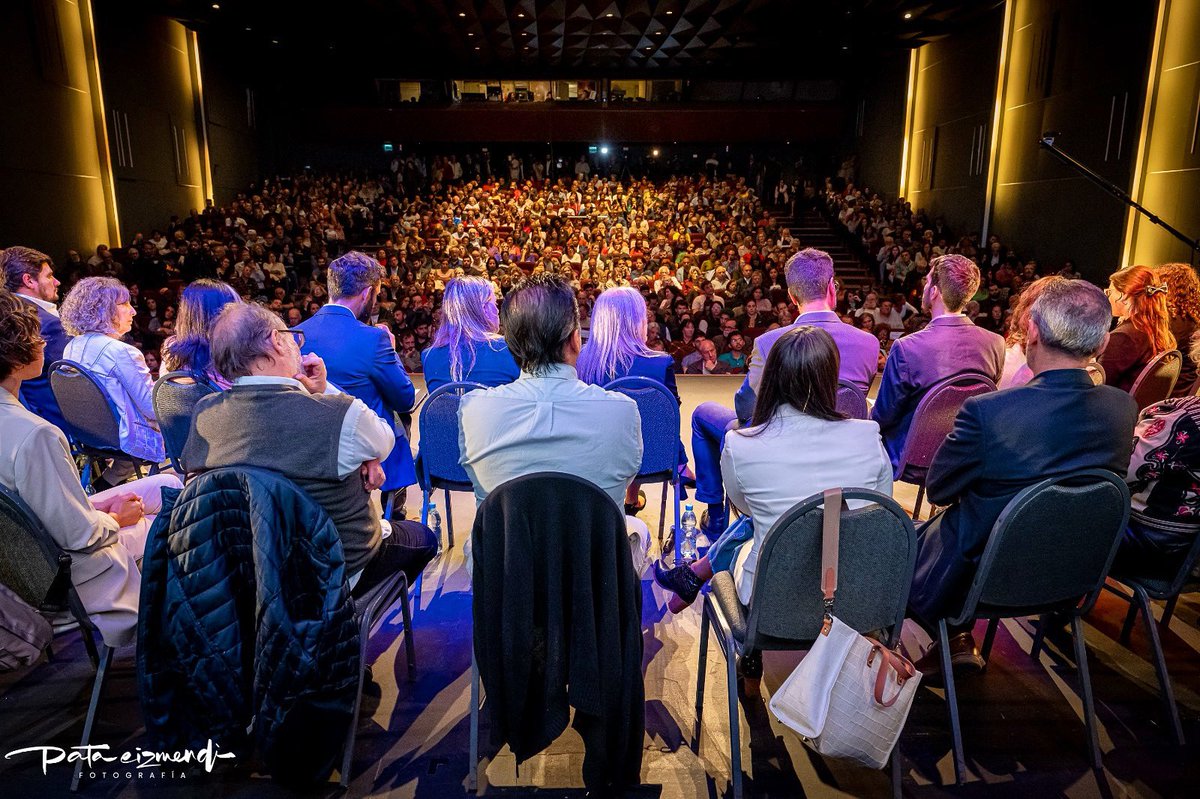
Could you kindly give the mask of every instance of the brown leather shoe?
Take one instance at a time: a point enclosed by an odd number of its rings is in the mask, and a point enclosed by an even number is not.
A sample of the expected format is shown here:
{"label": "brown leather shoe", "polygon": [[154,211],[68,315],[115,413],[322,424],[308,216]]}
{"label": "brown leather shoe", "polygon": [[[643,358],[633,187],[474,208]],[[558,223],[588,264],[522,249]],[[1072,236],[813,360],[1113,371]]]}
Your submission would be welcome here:
{"label": "brown leather shoe", "polygon": [[[965,631],[951,636],[949,641],[951,663],[956,678],[977,674],[981,672],[986,664],[979,652],[971,631]],[[926,679],[941,677],[941,656],[938,640],[937,640],[914,665]]]}

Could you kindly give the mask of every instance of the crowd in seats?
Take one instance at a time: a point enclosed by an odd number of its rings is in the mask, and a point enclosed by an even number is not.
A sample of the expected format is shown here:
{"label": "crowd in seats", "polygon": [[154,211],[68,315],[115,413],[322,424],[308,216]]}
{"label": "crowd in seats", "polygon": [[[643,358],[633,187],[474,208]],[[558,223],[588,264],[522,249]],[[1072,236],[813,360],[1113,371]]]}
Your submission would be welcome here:
{"label": "crowd in seats", "polygon": [[[1123,475],[1132,488],[1134,515],[1118,556],[1125,563],[1169,565],[1183,556],[1200,530],[1188,497],[1197,462],[1193,385],[1139,412],[1128,390],[1156,356],[1194,342],[1200,283],[1187,265],[1134,266],[1115,272],[1106,291],[1078,278],[1070,264],[1048,277],[1031,261],[1020,268],[997,239],[982,249],[901,202],[830,183],[823,202],[879,271],[870,291],[840,286],[832,258],[781,229],[743,181],[679,177],[660,183],[593,178],[575,183],[435,181],[421,194],[383,178],[304,178],[270,181],[225,209],[207,208],[130,247],[120,259],[102,247],[88,263],[77,258],[57,267],[47,255],[15,246],[1,252],[7,289],[0,296],[0,409],[6,415],[0,480],[61,529],[63,548],[80,560],[79,586],[108,640],[127,644],[137,610],[138,559],[163,488],[180,488],[182,474],[126,482],[136,460],[163,462],[147,354],[220,389],[198,401],[182,460],[196,473],[228,468],[271,469],[293,482],[330,516],[342,546],[348,589],[356,598],[399,569],[413,584],[440,544],[427,526],[403,518],[404,492],[417,478],[407,429],[418,410],[410,371],[424,370],[429,390],[462,381],[481,384],[459,401],[461,461],[480,505],[512,480],[547,472],[586,479],[622,508],[633,564],[650,548],[636,482],[643,452],[637,403],[603,386],[630,375],[656,380],[679,401],[677,375],[744,373],[731,405],[704,402],[691,417],[694,476],[681,441],[676,466],[703,505],[707,555],[692,563],[655,563],[654,576],[681,612],[715,574],[731,573],[740,603],[749,603],[762,536],[794,505],[827,488],[868,488],[890,495],[919,405],[935,385],[966,372],[1000,388],[965,401],[922,481],[940,512],[920,528],[909,615],[930,630],[960,608],[994,523],[1013,496],[1041,479],[1097,468]],[[56,428],[43,353],[56,335],[64,356],[96,377],[119,413],[121,451],[87,496],[74,466],[69,421]],[[839,380],[867,394],[880,381],[870,420],[848,419],[836,409]],[[953,629],[951,664],[977,673],[985,663],[969,629]],[[748,679],[761,674],[761,661],[750,651],[739,668]],[[932,649],[919,662],[923,671],[936,673],[944,659]],[[373,255],[351,248],[387,237]],[[58,310],[58,278],[71,287]],[[1096,385],[1087,370],[1093,365],[1109,385]]]}

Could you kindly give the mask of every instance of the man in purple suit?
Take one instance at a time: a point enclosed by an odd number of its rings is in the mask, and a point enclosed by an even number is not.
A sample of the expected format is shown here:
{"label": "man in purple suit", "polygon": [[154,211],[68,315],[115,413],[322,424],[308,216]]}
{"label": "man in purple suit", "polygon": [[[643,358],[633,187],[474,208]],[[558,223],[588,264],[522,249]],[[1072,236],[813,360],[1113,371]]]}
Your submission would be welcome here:
{"label": "man in purple suit", "polygon": [[879,424],[884,443],[895,470],[898,466],[916,407],[929,388],[943,379],[967,372],[981,373],[996,382],[1000,379],[1004,361],[1005,343],[1002,337],[975,325],[962,311],[980,285],[980,271],[974,263],[962,255],[952,254],[934,258],[926,277],[922,302],[923,308],[932,315],[932,321],[925,329],[895,341],[890,350],[871,418]]}
{"label": "man in purple suit", "polygon": [[805,325],[824,328],[833,338],[840,355],[839,378],[854,384],[866,394],[877,371],[879,342],[872,334],[843,323],[832,309],[836,306],[838,286],[834,278],[833,260],[827,253],[810,247],[793,255],[784,267],[789,293],[801,311],[792,325],[772,330],[757,337],[749,360],[748,373],[734,400],[735,410],[731,410],[718,403],[706,401],[692,415],[693,445],[697,476],[696,499],[708,505],[703,524],[704,533],[711,539],[724,530],[727,523],[720,466],[720,455],[726,428],[736,419],[746,420],[751,417],[769,350],[777,340],[794,327]]}

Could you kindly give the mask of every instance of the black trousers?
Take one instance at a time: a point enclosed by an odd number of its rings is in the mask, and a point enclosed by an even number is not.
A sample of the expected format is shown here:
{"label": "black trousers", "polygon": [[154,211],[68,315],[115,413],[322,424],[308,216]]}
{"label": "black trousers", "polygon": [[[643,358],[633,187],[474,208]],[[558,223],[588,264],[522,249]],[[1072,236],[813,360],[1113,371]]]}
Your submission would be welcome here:
{"label": "black trousers", "polygon": [[384,539],[374,558],[365,566],[352,592],[353,597],[361,596],[397,571],[404,571],[410,586],[415,582],[416,578],[436,554],[439,543],[430,528],[415,521],[391,522],[392,534]]}

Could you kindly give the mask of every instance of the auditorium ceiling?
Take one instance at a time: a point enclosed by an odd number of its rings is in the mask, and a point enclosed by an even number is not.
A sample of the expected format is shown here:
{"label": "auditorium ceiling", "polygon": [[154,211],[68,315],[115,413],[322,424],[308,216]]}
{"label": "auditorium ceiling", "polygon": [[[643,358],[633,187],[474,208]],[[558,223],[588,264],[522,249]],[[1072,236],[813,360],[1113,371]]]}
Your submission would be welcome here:
{"label": "auditorium ceiling", "polygon": [[317,63],[342,73],[395,78],[592,75],[775,77],[832,76],[866,59],[936,40],[998,4],[995,0],[670,0],[341,0],[335,3],[302,3],[286,0],[144,0],[206,34],[250,54],[272,52],[271,62],[306,70]]}

